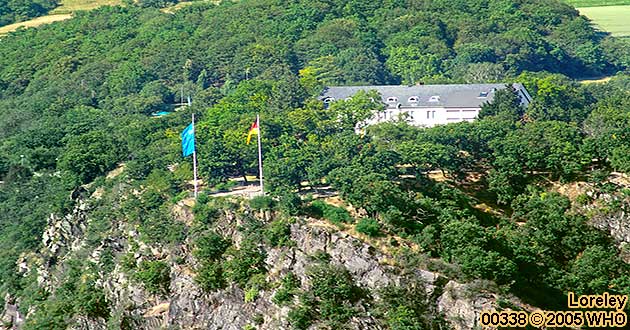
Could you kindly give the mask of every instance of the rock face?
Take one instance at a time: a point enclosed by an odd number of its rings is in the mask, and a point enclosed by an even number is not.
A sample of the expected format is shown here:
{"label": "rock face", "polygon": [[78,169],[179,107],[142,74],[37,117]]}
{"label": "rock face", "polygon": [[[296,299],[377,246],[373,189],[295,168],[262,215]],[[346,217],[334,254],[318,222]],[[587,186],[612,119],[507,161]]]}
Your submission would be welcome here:
{"label": "rock face", "polygon": [[[623,192],[621,193],[602,193],[598,194],[592,193],[588,194],[593,200],[592,204],[583,206],[582,212],[589,215],[589,221],[592,226],[609,234],[616,243],[621,251],[620,255],[626,263],[630,263],[630,198]],[[613,173],[609,179],[610,182],[616,184],[619,189],[630,189],[630,180],[624,175]]]}
{"label": "rock face", "polygon": [[[159,296],[148,293],[141,284],[132,280],[121,264],[116,264],[110,272],[98,274],[99,282],[110,305],[111,312],[133,329],[209,329],[240,330],[253,324],[258,330],[290,329],[287,318],[290,308],[277,306],[272,302],[277,286],[259,292],[257,298],[246,302],[243,289],[233,284],[222,290],[210,293],[204,292],[194,280],[195,259],[191,257],[190,241],[175,247],[150,246],[138,240],[138,233],[132,228],[123,228],[117,224],[114,232],[100,243],[99,247],[87,254],[90,261],[98,265],[100,253],[106,248],[118,255],[131,255],[137,264],[149,255],[168,262],[171,270],[170,292],[168,296]],[[401,268],[391,264],[392,258],[355,237],[326,223],[312,219],[301,219],[290,226],[290,238],[296,243],[290,247],[266,248],[267,283],[275,283],[290,272],[299,278],[304,288],[310,286],[306,271],[314,262],[312,255],[324,253],[330,257],[330,263],[346,267],[357,285],[369,290],[378,301],[378,289],[391,285],[399,285],[414,281],[424,283],[431,310],[440,311],[455,329],[471,329],[475,326],[480,311],[492,308],[497,296],[487,293],[472,297],[466,294],[466,285],[451,281],[436,273],[421,269],[406,269],[405,275],[401,275]],[[59,217],[51,215],[48,220],[48,227],[43,236],[43,248],[39,254],[40,266],[35,268],[40,278],[40,287],[54,293],[56,270],[68,255],[84,247],[83,238],[89,219],[89,204],[81,198],[77,198],[76,206],[70,215]],[[0,329],[22,329],[23,317],[17,311],[17,303],[8,297],[0,317]],[[238,216],[227,213],[215,224],[215,230],[232,239],[237,247],[242,240],[241,233],[235,228],[240,225]],[[85,330],[111,329],[105,320],[76,317],[70,329]],[[351,329],[380,329],[384,327],[375,318],[364,312],[365,316],[352,318],[347,325]],[[190,205],[179,202],[172,211],[180,222],[192,223]],[[27,270],[33,267],[24,258],[19,266]],[[259,214],[262,219],[269,219],[270,214]]]}
{"label": "rock face", "polygon": [[[168,324],[184,329],[212,329],[239,330],[252,323],[252,319],[259,315],[263,318],[262,324],[256,326],[257,329],[290,329],[286,319],[289,309],[280,307],[270,302],[275,291],[262,291],[254,302],[245,302],[243,290],[235,286],[210,294],[205,294],[195,283],[189,272],[178,270],[172,276],[170,306],[168,313]],[[379,261],[385,257],[378,253],[371,247],[344,233],[331,233],[325,228],[294,223],[291,228],[291,238],[297,243],[294,248],[269,249],[265,262],[269,271],[268,280],[276,280],[291,272],[300,278],[303,282],[307,282],[306,268],[313,263],[309,256],[319,251],[329,253],[332,263],[345,266],[353,276],[358,285],[372,289],[380,288],[398,281],[392,266],[382,265]],[[375,319],[355,319],[351,322],[354,329],[378,329]]]}
{"label": "rock face", "polygon": [[494,304],[498,296],[488,292],[476,292],[472,295],[470,285],[462,284],[453,281],[449,281],[444,288],[444,292],[438,300],[438,310],[444,314],[446,318],[451,324],[455,330],[463,330],[474,329],[479,326],[479,316],[482,311],[495,309]]}
{"label": "rock face", "polygon": [[6,301],[1,314],[0,312],[0,329],[14,330],[15,329],[21,329],[23,325],[24,319],[23,315],[21,315],[17,308],[18,307],[9,295],[6,295],[5,300]]}
{"label": "rock face", "polygon": [[626,263],[630,263],[630,215],[624,210],[610,214],[600,215],[596,216],[591,219],[591,224],[595,227],[608,233],[615,240],[621,251],[621,257]]}
{"label": "rock face", "polygon": [[[89,208],[88,204],[82,195],[77,194],[75,201],[75,205],[71,213],[61,217],[51,213],[47,220],[47,226],[42,236],[42,249],[39,257],[44,261],[38,269],[38,282],[41,287],[49,291],[53,288],[53,284],[50,278],[50,267],[66,254],[71,251],[78,251],[83,245],[83,235],[87,228],[87,220]],[[19,267],[28,269],[28,265],[22,265]]]}

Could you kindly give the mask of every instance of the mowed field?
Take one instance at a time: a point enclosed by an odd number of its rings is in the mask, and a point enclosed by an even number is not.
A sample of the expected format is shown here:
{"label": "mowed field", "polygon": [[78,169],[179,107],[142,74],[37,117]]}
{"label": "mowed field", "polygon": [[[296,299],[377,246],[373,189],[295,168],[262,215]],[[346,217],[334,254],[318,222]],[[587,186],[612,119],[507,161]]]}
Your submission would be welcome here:
{"label": "mowed field", "polygon": [[4,26],[0,26],[0,36],[16,30],[22,27],[26,28],[35,27],[45,24],[47,24],[71,18],[73,13],[77,11],[94,9],[106,5],[118,5],[122,3],[122,0],[61,0],[61,5],[50,12],[50,14],[32,19],[27,21],[20,22]]}
{"label": "mowed field", "polygon": [[108,5],[112,6],[121,4],[123,2],[120,0],[62,0],[61,5],[50,12],[50,14],[67,14],[82,10],[89,10]]}
{"label": "mowed field", "polygon": [[578,9],[581,14],[589,18],[600,30],[608,32],[617,37],[630,37],[630,5],[621,5],[617,6],[582,7]]}
{"label": "mowed field", "polygon": [[577,8],[588,7],[610,6],[623,5],[630,5],[630,0],[565,0],[563,1]]}

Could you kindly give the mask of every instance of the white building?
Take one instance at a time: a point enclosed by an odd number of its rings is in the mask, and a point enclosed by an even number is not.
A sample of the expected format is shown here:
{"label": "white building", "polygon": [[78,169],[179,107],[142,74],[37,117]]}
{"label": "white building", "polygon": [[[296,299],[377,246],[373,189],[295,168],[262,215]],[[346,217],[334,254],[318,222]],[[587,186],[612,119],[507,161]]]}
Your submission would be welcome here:
{"label": "white building", "polygon": [[[388,86],[346,86],[328,87],[322,94],[320,98],[324,103],[328,103],[349,98],[359,91],[366,91],[375,90],[380,93],[383,103],[387,105],[384,110],[375,115],[365,123],[369,125],[401,118],[405,118],[411,125],[427,127],[464,121],[472,121],[476,119],[483,104],[492,101],[496,91],[507,88],[507,84],[451,84],[445,85]],[[531,101],[531,97],[523,85],[519,83],[511,84],[519,95],[522,105],[527,106]]]}

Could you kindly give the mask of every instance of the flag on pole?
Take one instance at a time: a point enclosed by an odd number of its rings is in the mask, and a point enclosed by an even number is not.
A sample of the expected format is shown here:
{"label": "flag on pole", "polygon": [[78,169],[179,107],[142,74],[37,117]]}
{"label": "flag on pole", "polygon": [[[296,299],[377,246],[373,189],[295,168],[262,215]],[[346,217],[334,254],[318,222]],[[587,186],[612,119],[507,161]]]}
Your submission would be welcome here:
{"label": "flag on pole", "polygon": [[182,147],[183,157],[189,156],[195,152],[195,144],[194,125],[192,122],[191,124],[187,126],[181,134],[182,142]]}
{"label": "flag on pole", "polygon": [[249,144],[252,136],[254,134],[258,135],[259,134],[259,130],[258,121],[256,121],[252,124],[247,137],[247,144]]}

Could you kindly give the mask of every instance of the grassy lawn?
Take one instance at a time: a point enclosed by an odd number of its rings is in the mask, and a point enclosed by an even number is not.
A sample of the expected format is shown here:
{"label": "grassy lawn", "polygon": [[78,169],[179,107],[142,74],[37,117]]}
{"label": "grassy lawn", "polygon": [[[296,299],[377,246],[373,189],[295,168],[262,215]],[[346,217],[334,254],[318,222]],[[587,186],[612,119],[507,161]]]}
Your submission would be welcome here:
{"label": "grassy lawn", "polygon": [[578,8],[581,14],[591,19],[598,28],[603,31],[609,32],[613,35],[619,37],[630,37],[630,5],[625,6],[612,6],[594,7]]}
{"label": "grassy lawn", "polygon": [[630,0],[563,0],[567,3],[572,5],[577,8],[586,7],[612,6],[619,5],[630,5]]}
{"label": "grassy lawn", "polygon": [[51,14],[65,14],[70,13],[81,10],[89,10],[97,8],[101,6],[110,5],[118,5],[123,2],[120,0],[62,0],[60,6],[51,11]]}
{"label": "grassy lawn", "polygon": [[61,5],[53,10],[47,15],[39,17],[33,19],[4,26],[0,26],[0,36],[16,30],[21,27],[27,28],[40,26],[41,25],[63,20],[71,18],[74,11],[89,10],[108,5],[117,5],[122,4],[122,0],[61,0]]}

